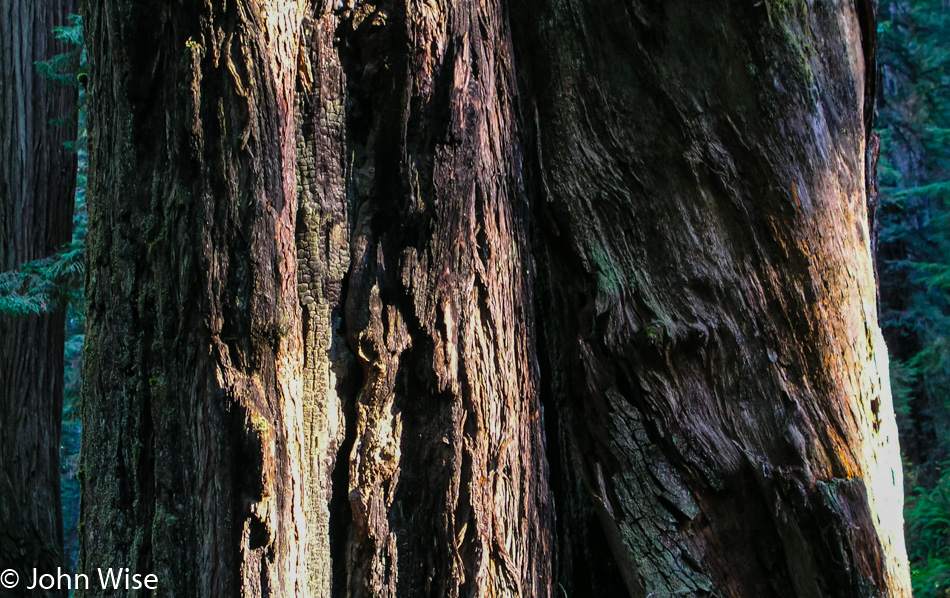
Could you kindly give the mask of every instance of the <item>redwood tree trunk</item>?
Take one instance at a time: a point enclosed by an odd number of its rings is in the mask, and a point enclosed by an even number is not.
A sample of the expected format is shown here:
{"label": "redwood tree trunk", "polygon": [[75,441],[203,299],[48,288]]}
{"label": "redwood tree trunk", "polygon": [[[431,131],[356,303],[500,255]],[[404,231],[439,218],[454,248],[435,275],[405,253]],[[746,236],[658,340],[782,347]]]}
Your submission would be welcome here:
{"label": "redwood tree trunk", "polygon": [[681,594],[744,596],[904,596],[910,593],[903,540],[901,466],[887,374],[886,350],[878,328],[866,202],[865,154],[872,100],[867,80],[873,72],[874,25],[869,3],[779,2],[565,2],[540,0],[515,15],[536,133],[537,171],[534,197],[543,317],[557,426],[564,511],[560,518],[559,582],[569,591],[582,591],[588,579],[583,570],[602,550],[581,540],[592,526],[602,528],[624,584],[632,596]]}
{"label": "redwood tree trunk", "polygon": [[352,79],[349,142],[355,156],[350,278],[344,305],[348,342],[360,362],[363,383],[356,397],[354,444],[350,454],[348,486],[353,519],[347,590],[352,596],[550,596],[551,510],[541,417],[528,225],[530,217],[524,185],[511,35],[501,1],[393,4],[364,19],[356,12],[342,24],[355,55],[348,59]]}
{"label": "redwood tree trunk", "polygon": [[[75,89],[55,86],[38,75],[34,63],[66,50],[54,41],[53,26],[65,25],[74,4],[68,0],[41,2],[6,0],[0,8],[0,271],[14,270],[24,263],[54,254],[71,239],[76,159],[62,143],[75,140],[75,126],[54,127],[50,120],[69,116],[75,105]],[[19,316],[0,315],[0,571],[11,567],[19,571],[21,580],[35,567],[42,572],[54,573],[63,564],[60,498],[60,436],[63,384],[64,310],[39,315]]]}
{"label": "redwood tree trunk", "polygon": [[87,573],[113,565],[158,574],[163,594],[179,596],[548,596],[553,595],[904,596],[908,588],[900,529],[900,473],[883,347],[878,333],[865,206],[865,65],[871,48],[852,5],[791,3],[536,1],[511,8],[499,0],[262,3],[245,1],[184,4],[103,0],[89,3],[86,24],[90,50],[90,233],[84,426],[83,563]]}

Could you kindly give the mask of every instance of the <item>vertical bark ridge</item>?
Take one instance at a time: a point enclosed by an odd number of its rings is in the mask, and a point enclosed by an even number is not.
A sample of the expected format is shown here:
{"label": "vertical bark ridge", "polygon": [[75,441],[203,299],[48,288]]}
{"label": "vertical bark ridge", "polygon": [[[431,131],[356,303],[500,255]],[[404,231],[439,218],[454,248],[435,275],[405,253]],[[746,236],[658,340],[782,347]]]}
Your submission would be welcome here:
{"label": "vertical bark ridge", "polygon": [[[69,0],[42,2],[11,0],[0,5],[0,272],[13,270],[28,262],[55,254],[71,238],[76,160],[62,143],[75,140],[75,125],[54,127],[52,120],[73,116],[76,91],[45,80],[36,72],[35,61],[47,60],[67,49],[53,40],[53,27],[67,25],[67,17],[75,8]],[[25,584],[34,566],[42,572],[53,572],[63,564],[59,456],[63,385],[64,309],[49,313],[19,317],[0,315],[0,472],[0,570],[15,568]],[[61,595],[56,591],[35,590],[42,595]]]}
{"label": "vertical bark ridge", "polygon": [[545,596],[550,594],[550,515],[533,327],[532,286],[518,127],[512,102],[515,86],[508,21],[500,3],[412,2],[357,6],[350,16],[350,41],[360,53],[351,129],[365,140],[352,170],[355,205],[352,266],[346,318],[351,346],[363,365],[364,382],[357,401],[356,437],[350,460],[350,497],[354,519],[350,588],[351,595],[502,596]]}

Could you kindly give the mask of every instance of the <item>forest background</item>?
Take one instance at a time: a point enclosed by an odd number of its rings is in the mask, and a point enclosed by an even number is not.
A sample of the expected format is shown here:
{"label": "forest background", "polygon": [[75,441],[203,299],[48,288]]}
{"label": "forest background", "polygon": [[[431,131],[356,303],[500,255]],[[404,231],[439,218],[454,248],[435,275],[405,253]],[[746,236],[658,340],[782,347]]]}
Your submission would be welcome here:
{"label": "forest background", "polygon": [[[876,255],[880,289],[881,322],[891,358],[891,379],[897,413],[905,477],[905,528],[915,596],[922,598],[950,596],[950,4],[945,0],[880,0],[878,7],[878,89],[876,128],[881,140]],[[56,35],[72,49],[36,65],[51,84],[76,86],[80,98],[76,113],[62,118],[78,121],[79,138],[71,144],[77,155],[77,182],[73,240],[58,254],[22,266],[16,271],[0,273],[0,312],[12,315],[66,308],[65,386],[61,448],[62,492],[66,567],[74,571],[77,565],[79,517],[79,450],[81,431],[78,404],[83,333],[83,252],[87,224],[85,206],[85,155],[82,84],[85,64],[81,20],[74,16],[70,23],[56,29]]]}

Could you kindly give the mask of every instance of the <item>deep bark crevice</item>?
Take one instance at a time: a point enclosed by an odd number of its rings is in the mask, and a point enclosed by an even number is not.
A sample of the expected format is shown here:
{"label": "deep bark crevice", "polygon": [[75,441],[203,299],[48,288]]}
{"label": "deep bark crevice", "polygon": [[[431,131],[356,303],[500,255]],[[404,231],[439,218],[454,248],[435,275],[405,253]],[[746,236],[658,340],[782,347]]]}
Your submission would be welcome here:
{"label": "deep bark crevice", "polygon": [[[333,312],[334,320],[340,333],[334,335],[330,361],[343,364],[344,370],[338,376],[337,392],[342,399],[342,416],[345,423],[344,433],[335,457],[331,479],[331,495],[329,507],[329,524],[328,528],[330,556],[332,563],[332,585],[330,589],[330,598],[345,598],[347,594],[348,563],[347,558],[351,533],[352,511],[348,496],[349,478],[348,463],[356,436],[356,397],[364,382],[362,371],[356,364],[356,357],[350,350],[345,337],[347,326],[345,318],[345,307],[348,294],[349,272],[342,279],[339,301]],[[334,359],[334,355],[346,355],[345,359],[340,358]]]}

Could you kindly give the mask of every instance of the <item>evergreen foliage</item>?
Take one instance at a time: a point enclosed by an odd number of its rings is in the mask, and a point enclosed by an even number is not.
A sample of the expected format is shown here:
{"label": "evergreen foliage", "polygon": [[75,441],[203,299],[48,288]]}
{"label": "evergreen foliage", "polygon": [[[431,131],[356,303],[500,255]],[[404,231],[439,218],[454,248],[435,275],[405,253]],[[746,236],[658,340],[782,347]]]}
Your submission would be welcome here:
{"label": "evergreen foliage", "polygon": [[38,73],[49,80],[59,84],[78,86],[81,70],[80,66],[84,59],[84,47],[81,15],[70,15],[68,25],[53,28],[55,38],[72,47],[70,51],[56,55],[45,61],[41,61],[36,63]]}
{"label": "evergreen foliage", "polygon": [[882,151],[879,169],[881,200],[878,254],[882,304],[882,322],[891,354],[893,386],[904,457],[907,501],[905,512],[907,539],[915,596],[925,598],[950,595],[950,468],[940,465],[950,458],[950,142],[950,12],[942,0],[890,0],[881,3],[879,18],[881,85],[878,120]]}
{"label": "evergreen foliage", "polygon": [[908,496],[906,508],[907,518],[906,532],[908,541],[908,551],[912,566],[912,578],[914,586],[914,593],[918,598],[943,597],[949,595],[947,590],[950,586],[950,538],[950,474],[950,463],[946,463],[938,469],[948,471],[940,475],[935,485],[929,488],[917,487],[912,495]]}
{"label": "evergreen foliage", "polygon": [[0,273],[0,313],[5,315],[20,316],[43,313],[59,309],[71,300],[76,300],[81,292],[84,269],[83,257],[85,245],[75,241],[66,245],[61,252],[23,265],[16,270]]}
{"label": "evergreen foliage", "polygon": [[[74,572],[78,566],[79,538],[78,534],[80,499],[79,460],[81,431],[82,429],[78,406],[81,381],[82,352],[84,341],[85,318],[84,311],[84,275],[75,280],[71,280],[67,288],[66,339],[64,351],[65,374],[61,439],[61,494],[63,514],[64,546],[64,558],[67,568]],[[79,153],[73,239],[70,245],[77,247],[78,259],[83,263],[87,225],[87,216],[85,200],[86,180],[86,155],[83,149]],[[84,146],[85,130],[82,113],[80,113],[80,147]]]}

